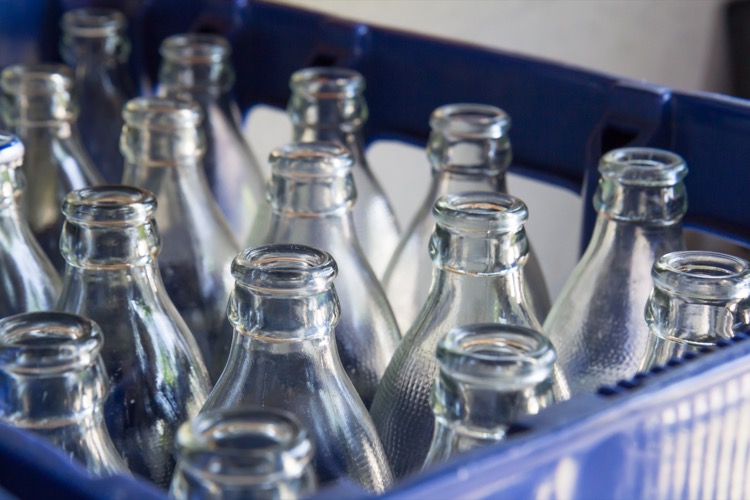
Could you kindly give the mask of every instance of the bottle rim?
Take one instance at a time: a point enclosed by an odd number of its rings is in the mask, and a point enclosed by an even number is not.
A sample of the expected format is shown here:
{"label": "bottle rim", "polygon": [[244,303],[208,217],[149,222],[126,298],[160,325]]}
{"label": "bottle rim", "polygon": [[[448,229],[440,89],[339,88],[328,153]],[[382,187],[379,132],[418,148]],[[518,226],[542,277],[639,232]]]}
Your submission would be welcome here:
{"label": "bottle rim", "polygon": [[221,35],[198,33],[184,33],[170,36],[162,42],[159,51],[163,59],[184,64],[214,64],[227,62],[232,51],[229,41]]}
{"label": "bottle rim", "polygon": [[652,279],[656,288],[694,300],[705,300],[714,302],[718,300],[728,301],[740,299],[750,299],[750,263],[744,259],[724,253],[708,251],[679,251],[666,254],[659,258],[652,267]]}
{"label": "bottle rim", "polygon": [[0,130],[0,165],[6,168],[17,168],[22,164],[25,152],[25,147],[21,140],[15,135],[6,131]]}
{"label": "bottle rim", "polygon": [[269,154],[269,162],[274,176],[303,178],[337,177],[350,175],[354,164],[353,156],[347,148],[336,142],[321,142],[303,142],[290,143],[276,148]]}
{"label": "bottle rim", "polygon": [[199,126],[203,118],[203,114],[198,104],[189,99],[174,99],[150,96],[134,98],[128,101],[122,111],[122,116],[127,126],[155,131],[170,131],[182,129],[194,129]]}
{"label": "bottle rim", "polygon": [[60,25],[65,34],[76,37],[91,38],[103,38],[120,35],[124,32],[128,24],[127,19],[121,11],[115,9],[99,8],[82,8],[68,11],[62,17]]}
{"label": "bottle rim", "polygon": [[73,75],[69,67],[59,64],[17,64],[5,68],[0,75],[0,86],[5,93],[14,95],[22,93],[29,96],[50,95],[63,92],[67,93],[73,88]]}
{"label": "bottle rim", "polygon": [[156,198],[151,192],[137,187],[124,185],[104,185],[84,188],[70,192],[62,203],[62,211],[68,221],[91,224],[108,225],[113,224],[142,223],[152,218],[157,206]]}
{"label": "bottle rim", "polygon": [[240,252],[232,262],[231,272],[238,285],[248,289],[257,295],[288,296],[311,295],[323,292],[331,288],[338,271],[337,264],[329,253],[309,246],[290,244],[271,244],[246,249]]}
{"label": "bottle rim", "polygon": [[433,208],[433,213],[438,225],[451,229],[466,232],[475,232],[483,234],[489,232],[502,233],[516,231],[523,227],[528,218],[528,209],[524,202],[518,198],[504,193],[488,192],[463,192],[444,195],[437,200]]}
{"label": "bottle rim", "polygon": [[511,118],[505,111],[495,106],[475,103],[454,103],[439,107],[432,112],[429,123],[432,130],[448,136],[472,139],[496,139],[507,135],[511,125]]}
{"label": "bottle rim", "polygon": [[103,343],[103,334],[97,323],[87,318],[70,313],[45,311],[17,314],[0,320],[0,369],[19,374],[54,374],[78,367],[88,366],[94,363],[101,350]]}
{"label": "bottle rim", "polygon": [[606,153],[601,158],[598,169],[602,177],[622,184],[640,186],[673,186],[682,181],[688,172],[687,164],[682,157],[672,152],[656,148],[636,147],[628,147],[613,150]]}
{"label": "bottle rim", "polygon": [[356,70],[340,67],[309,67],[294,72],[290,78],[290,89],[295,93],[303,94],[316,99],[338,99],[353,98],[362,94],[365,88],[365,80],[363,75]]}

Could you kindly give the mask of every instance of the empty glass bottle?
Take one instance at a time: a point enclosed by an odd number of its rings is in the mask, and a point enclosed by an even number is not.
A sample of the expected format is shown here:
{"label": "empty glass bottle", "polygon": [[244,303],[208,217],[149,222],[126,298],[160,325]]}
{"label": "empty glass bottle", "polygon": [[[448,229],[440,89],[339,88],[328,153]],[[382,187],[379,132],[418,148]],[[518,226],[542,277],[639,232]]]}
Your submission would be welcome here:
{"label": "empty glass bottle", "polygon": [[[430,244],[430,254],[434,263],[433,280],[429,295],[416,321],[403,338],[377,390],[371,409],[372,416],[395,475],[400,477],[417,470],[423,465],[433,434],[434,419],[429,400],[430,388],[439,371],[435,351],[439,341],[454,327],[468,324],[489,322],[528,327],[541,332],[541,326],[526,298],[524,269],[528,256],[528,243],[524,227],[529,212],[521,200],[506,194],[483,192],[444,195],[437,201],[433,210],[437,222]],[[556,392],[562,400],[566,397],[564,380],[556,380]]]}
{"label": "empty glass bottle", "polygon": [[[425,200],[404,233],[383,277],[383,285],[402,332],[406,332],[415,320],[427,297],[430,287],[433,267],[429,255],[429,241],[435,225],[431,211],[437,199],[445,194],[472,191],[507,192],[505,174],[511,162],[511,146],[508,136],[510,117],[499,108],[480,104],[451,104],[435,109],[430,119],[432,131],[427,144],[427,154],[432,166],[433,178]],[[541,322],[550,310],[550,299],[539,262],[530,246],[525,271],[526,298]]]}
{"label": "empty glass bottle", "polygon": [[92,318],[102,327],[106,337],[101,354],[110,377],[111,388],[105,404],[105,417],[112,440],[133,471],[164,487],[168,486],[174,467],[174,438],[179,424],[198,414],[206,398],[209,388],[208,376],[197,346],[189,330],[164,291],[156,259],[160,247],[159,234],[153,217],[157,202],[150,192],[130,186],[102,186],[70,192],[61,208],[66,217],[60,246],[67,263],[58,309]]}
{"label": "empty glass bottle", "polygon": [[528,328],[488,323],[458,327],[450,331],[438,344],[436,355],[439,371],[431,392],[431,401],[436,427],[424,467],[442,462],[455,455],[503,440],[510,425],[522,416],[537,413],[554,402],[553,389],[553,367],[556,357],[554,347],[544,335]]}
{"label": "empty glass bottle", "polygon": [[159,74],[159,96],[177,98],[189,97],[200,105],[204,114],[204,119],[201,124],[206,140],[204,166],[209,185],[222,211],[226,217],[238,241],[246,242],[259,210],[265,207],[264,188],[264,179],[257,161],[241,133],[239,123],[241,118],[239,109],[231,94],[231,89],[234,82],[234,74],[230,61],[231,48],[227,40],[217,35],[195,34],[173,35],[162,42],[160,53],[163,59]]}
{"label": "empty glass bottle", "polygon": [[304,244],[325,250],[333,255],[341,272],[336,281],[342,308],[342,317],[336,328],[336,342],[343,365],[364,403],[369,407],[378,384],[396,348],[400,336],[396,322],[383,291],[360,248],[352,219],[352,207],[357,197],[352,177],[352,156],[342,145],[335,143],[295,143],[275,149],[270,156],[272,175],[268,185],[271,216],[270,230],[263,242]]}
{"label": "empty glass bottle", "polygon": [[329,253],[301,245],[266,245],[242,251],[233,262],[232,269],[236,282],[228,307],[228,316],[234,327],[234,337],[229,359],[225,370],[209,396],[203,411],[249,405],[279,408],[294,412],[307,427],[316,444],[314,467],[322,484],[346,477],[372,491],[383,491],[393,480],[379,439],[365,407],[344,371],[335,346],[334,330],[341,312],[333,283],[338,268]]}
{"label": "empty glass bottle", "polygon": [[72,78],[69,68],[61,65],[15,65],[4,69],[0,75],[0,86],[3,92],[2,111],[5,122],[22,141],[27,149],[23,168],[28,184],[23,200],[24,212],[34,235],[58,272],[62,272],[65,262],[59,251],[60,236],[64,218],[60,211],[60,206],[68,191],[102,183],[102,179],[80,144],[78,131],[75,124],[77,109],[71,96]]}
{"label": "empty glass bottle", "polygon": [[0,320],[0,420],[42,436],[63,450],[67,456],[80,462],[94,475],[106,475],[127,473],[127,467],[112,442],[104,422],[103,406],[108,390],[107,374],[100,356],[103,339],[102,333],[97,324],[85,318],[71,314],[50,312],[34,312],[11,316]]}
{"label": "empty glass bottle", "polygon": [[292,413],[269,408],[249,407],[238,407],[205,412],[180,426],[177,436],[178,463],[169,493],[170,498],[181,499],[209,498],[267,500],[293,500],[307,496],[315,491],[316,479],[311,463],[313,446],[306,429]]}
{"label": "empty glass bottle", "polygon": [[207,185],[202,167],[205,142],[199,126],[202,116],[196,103],[157,98],[138,98],[128,102],[122,113],[126,124],[122,131],[122,152],[126,160],[123,183],[151,191],[158,198],[159,206],[155,216],[162,242],[159,258],[159,267],[166,290],[175,306],[185,320],[199,345],[212,380],[216,380],[223,370],[231,342],[231,328],[221,335],[226,316],[227,301],[233,282],[230,270],[231,263],[239,248],[227,223],[215,202]]}
{"label": "empty glass bottle", "polygon": [[61,51],[63,58],[75,71],[75,94],[80,110],[77,122],[85,149],[108,183],[120,183],[124,164],[118,148],[120,132],[122,125],[121,110],[126,101],[135,96],[135,87],[127,65],[131,45],[126,36],[127,20],[121,12],[112,9],[94,8],[83,8],[69,11],[63,15],[61,25],[63,32]]}
{"label": "empty glass bottle", "polygon": [[611,385],[622,379],[635,375],[644,356],[649,336],[648,327],[643,320],[643,311],[652,286],[650,274],[654,261],[663,254],[684,249],[681,220],[687,208],[686,190],[682,181],[688,171],[684,160],[671,152],[648,148],[624,148],[610,151],[602,157],[599,166],[601,178],[594,202],[598,215],[594,231],[587,249],[572,273],[545,322],[545,330],[556,347],[558,355],[558,367],[564,372],[572,394],[596,391],[601,385]]}
{"label": "empty glass bottle", "polygon": [[640,369],[644,372],[656,365],[663,365],[672,358],[713,345],[722,340],[731,338],[738,333],[750,330],[750,263],[741,258],[721,253],[705,251],[682,251],[667,254],[658,259],[653,267],[652,276],[654,285],[645,310],[645,316],[650,332],[648,347]]}
{"label": "empty glass bottle", "polygon": [[0,132],[0,318],[24,312],[48,310],[53,308],[60,292],[61,285],[57,273],[35,239],[21,210],[21,200],[25,187],[25,179],[20,168],[23,162],[24,146],[16,136]]}
{"label": "empty glass bottle", "polygon": [[300,70],[291,75],[290,86],[292,93],[287,109],[294,127],[294,141],[303,142],[333,141],[340,142],[353,154],[354,162],[352,173],[357,190],[357,204],[353,209],[354,225],[363,251],[377,278],[381,278],[399,241],[399,227],[393,210],[366,159],[362,129],[367,119],[367,107],[363,94],[366,85],[363,76],[354,70],[330,67],[317,67]]}

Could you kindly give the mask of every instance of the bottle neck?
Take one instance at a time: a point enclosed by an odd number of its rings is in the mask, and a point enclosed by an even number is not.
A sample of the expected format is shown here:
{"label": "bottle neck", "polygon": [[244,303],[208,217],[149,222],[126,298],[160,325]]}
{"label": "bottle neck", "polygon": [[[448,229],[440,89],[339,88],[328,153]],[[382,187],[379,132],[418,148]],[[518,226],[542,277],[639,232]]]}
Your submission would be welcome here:
{"label": "bottle neck", "polygon": [[478,191],[489,191],[494,192],[507,193],[507,183],[505,173],[469,173],[457,172],[449,170],[437,170],[433,169],[433,183],[435,186],[435,199],[443,194]]}
{"label": "bottle neck", "polygon": [[273,174],[268,186],[268,196],[270,204],[274,213],[283,216],[307,218],[314,217],[340,218],[344,219],[351,210],[356,198],[356,192],[351,173],[343,175],[319,176],[286,176],[282,174]]}
{"label": "bottle neck", "polygon": [[430,241],[430,255],[436,267],[449,272],[467,275],[519,275],[528,258],[529,246],[525,231],[522,227],[515,231],[500,234],[490,235],[481,231],[454,231],[437,224]]}
{"label": "bottle neck", "polygon": [[205,144],[198,128],[181,128],[161,130],[157,128],[142,128],[126,124],[121,139],[122,151],[127,163],[137,168],[164,167],[198,168],[204,152]]}
{"label": "bottle neck", "polygon": [[5,123],[21,136],[20,130],[27,128],[49,128],[57,130],[59,135],[66,137],[71,136],[77,113],[69,93],[64,92],[50,94],[25,96],[21,95],[6,95],[3,99],[3,116]]}
{"label": "bottle neck", "polygon": [[679,224],[687,209],[687,199],[685,187],[682,182],[669,186],[653,186],[624,184],[608,178],[603,178],[594,196],[594,208],[598,211],[600,218],[606,218],[614,221],[645,226],[668,226]]}
{"label": "bottle neck", "polygon": [[160,247],[160,240],[156,225],[153,219],[137,224],[91,224],[68,219],[64,224],[60,244],[60,248],[68,266],[85,270],[101,270],[105,271],[145,266],[155,267]]}
{"label": "bottle neck", "polygon": [[69,35],[63,37],[61,50],[63,58],[67,64],[77,67],[85,67],[90,71],[97,71],[114,68],[119,65],[124,64],[129,54],[129,45],[123,36],[112,34],[108,36],[96,37],[80,37]]}
{"label": "bottle neck", "polygon": [[172,59],[164,59],[160,71],[159,77],[160,95],[171,98],[188,96],[202,104],[212,101],[226,101],[230,99],[230,91],[234,82],[234,72],[226,62],[202,63],[195,63],[183,62]]}

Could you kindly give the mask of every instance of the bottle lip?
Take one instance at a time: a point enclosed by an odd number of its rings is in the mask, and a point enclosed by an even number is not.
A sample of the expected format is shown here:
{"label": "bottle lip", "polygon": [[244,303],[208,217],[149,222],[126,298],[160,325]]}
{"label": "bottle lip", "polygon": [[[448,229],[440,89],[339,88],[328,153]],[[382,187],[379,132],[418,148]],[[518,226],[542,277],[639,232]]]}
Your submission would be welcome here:
{"label": "bottle lip", "polygon": [[123,13],[116,9],[98,8],[81,8],[68,11],[62,17],[60,24],[65,34],[78,37],[91,38],[104,38],[119,35],[127,28],[127,19]]}
{"label": "bottle lip", "polygon": [[68,194],[62,204],[62,211],[68,221],[91,224],[108,225],[113,224],[142,223],[152,218],[157,206],[156,198],[151,192],[137,187],[122,185],[105,185],[85,188],[73,191]]}
{"label": "bottle lip", "polygon": [[0,165],[5,167],[16,168],[22,164],[25,152],[25,148],[21,140],[15,135],[5,131],[0,130]]}
{"label": "bottle lip", "polygon": [[288,296],[302,296],[320,293],[331,288],[338,271],[336,262],[329,253],[309,246],[289,244],[272,244],[246,249],[240,252],[232,262],[231,271],[238,285],[248,289],[259,295]]}
{"label": "bottle lip", "polygon": [[198,104],[188,99],[175,99],[156,97],[138,97],[127,102],[123,109],[122,114],[123,119],[128,126],[147,129],[153,131],[170,131],[184,129],[194,129],[199,126],[203,118],[202,112]]}
{"label": "bottle lip", "polygon": [[652,277],[655,287],[670,293],[693,299],[714,301],[721,300],[733,300],[750,298],[750,263],[744,259],[731,255],[717,252],[705,251],[679,251],[666,254],[659,258],[652,267]]}
{"label": "bottle lip", "polygon": [[166,60],[187,64],[211,64],[222,63],[228,60],[232,50],[229,41],[225,38],[219,35],[196,33],[184,33],[170,36],[162,42],[159,51],[161,56]]}
{"label": "bottle lip", "polygon": [[353,98],[361,95],[365,88],[365,80],[363,75],[356,70],[340,67],[309,67],[294,72],[290,78],[290,88],[293,92],[303,94],[318,99],[332,99]]}
{"label": "bottle lip", "polygon": [[354,163],[353,157],[347,148],[336,142],[299,142],[287,144],[276,148],[268,155],[273,175],[286,177],[305,178],[344,176],[350,174]]}
{"label": "bottle lip", "polygon": [[640,186],[673,186],[682,181],[688,172],[687,164],[682,157],[672,152],[656,148],[636,147],[630,147],[612,150],[603,155],[600,161],[598,169],[603,178],[612,180],[622,184]]}
{"label": "bottle lip", "polygon": [[[260,482],[271,482],[302,475],[312,459],[314,452],[312,440],[306,428],[296,416],[290,412],[274,408],[251,406],[224,408],[203,412],[180,426],[176,438],[181,460],[185,457],[189,463],[181,462],[181,466],[191,467],[195,473],[213,476],[229,476],[237,483],[254,484]],[[219,471],[194,468],[190,462],[204,454],[210,455],[213,463]],[[231,467],[220,467],[221,459],[231,459]]]}
{"label": "bottle lip", "polygon": [[95,362],[103,344],[103,334],[97,323],[87,318],[77,315],[61,312],[33,312],[14,315],[0,320],[0,370],[21,374],[54,374],[74,368],[90,365]]}
{"label": "bottle lip", "polygon": [[438,345],[436,353],[441,369],[452,377],[465,382],[483,385],[494,385],[500,382],[535,384],[550,378],[557,355],[554,347],[549,339],[540,332],[526,327],[496,323],[482,323],[462,326],[450,330]]}
{"label": "bottle lip", "polygon": [[432,130],[448,136],[472,139],[496,139],[507,135],[511,125],[511,118],[505,111],[495,106],[473,103],[455,103],[442,106],[434,110],[430,118],[430,126]]}
{"label": "bottle lip", "polygon": [[58,64],[33,64],[29,65],[20,64],[7,67],[0,74],[0,85],[6,94],[22,94],[30,96],[45,95],[51,95],[62,92],[68,93],[73,87],[73,76],[71,70],[66,66]]}
{"label": "bottle lip", "polygon": [[468,232],[478,232],[484,234],[488,232],[502,233],[515,231],[523,227],[528,218],[528,210],[525,204],[519,199],[509,194],[490,192],[464,192],[444,195],[438,199],[433,208],[433,214],[437,221],[437,224],[450,229]]}

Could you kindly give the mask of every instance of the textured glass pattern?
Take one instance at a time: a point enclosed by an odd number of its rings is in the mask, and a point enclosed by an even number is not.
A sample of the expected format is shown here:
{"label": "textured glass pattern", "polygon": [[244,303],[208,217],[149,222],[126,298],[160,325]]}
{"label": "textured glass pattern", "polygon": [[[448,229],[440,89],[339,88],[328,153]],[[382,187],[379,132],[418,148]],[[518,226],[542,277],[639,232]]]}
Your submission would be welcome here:
{"label": "textured glass pattern", "polygon": [[399,227],[393,210],[365,156],[362,128],[367,119],[367,107],[363,94],[366,85],[363,76],[354,70],[332,67],[303,69],[292,74],[290,85],[292,93],[287,109],[294,127],[294,141],[305,142],[332,141],[339,142],[350,151],[354,159],[352,174],[357,190],[357,202],[353,209],[354,226],[363,251],[377,278],[382,276],[398,244],[399,238]]}
{"label": "textured glass pattern", "polygon": [[207,396],[209,388],[208,376],[195,340],[165,292],[158,269],[159,235],[153,216],[156,209],[155,197],[146,191],[130,186],[103,186],[71,192],[62,207],[66,220],[60,245],[67,262],[58,310],[89,316],[100,325],[105,337],[101,354],[110,378],[110,390],[105,405],[105,416],[111,437],[133,472],[150,479],[157,485],[167,487],[174,469],[174,438],[180,424],[198,414]]}
{"label": "textured glass pattern", "polygon": [[[426,198],[411,221],[391,259],[382,281],[402,333],[408,331],[425,302],[431,285],[433,265],[429,255],[429,242],[435,226],[432,210],[435,202],[445,194],[470,191],[507,193],[505,174],[511,162],[512,153],[509,139],[510,117],[502,110],[493,106],[477,104],[451,104],[435,109],[430,120],[432,131],[427,143],[426,152],[432,167],[432,179]],[[530,246],[525,272],[526,296],[540,322],[544,320],[551,306],[548,292],[538,259]]]}
{"label": "textured glass pattern", "polygon": [[557,348],[558,364],[567,378],[572,394],[595,391],[598,387],[632,377],[637,372],[645,354],[649,336],[643,313],[652,286],[650,272],[653,264],[662,254],[684,249],[681,220],[687,207],[686,192],[682,180],[688,171],[683,158],[666,151],[644,148],[625,148],[606,153],[598,164],[601,178],[594,202],[598,215],[592,238],[583,256],[572,273],[544,324],[545,331]]}
{"label": "textured glass pattern", "polygon": [[337,273],[336,263],[328,253],[301,245],[268,245],[245,250],[233,262],[232,271],[236,281],[229,306],[229,317],[235,329],[230,357],[224,372],[209,396],[203,411],[249,405],[280,408],[295,413],[308,429],[317,447],[313,464],[319,479],[324,484],[340,479],[348,479],[371,491],[382,491],[392,483],[392,476],[380,441],[367,411],[342,366],[335,345],[334,328],[340,317],[339,303],[333,283]]}

